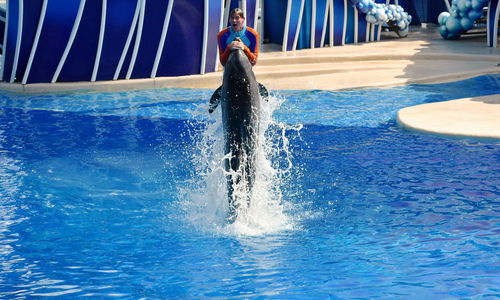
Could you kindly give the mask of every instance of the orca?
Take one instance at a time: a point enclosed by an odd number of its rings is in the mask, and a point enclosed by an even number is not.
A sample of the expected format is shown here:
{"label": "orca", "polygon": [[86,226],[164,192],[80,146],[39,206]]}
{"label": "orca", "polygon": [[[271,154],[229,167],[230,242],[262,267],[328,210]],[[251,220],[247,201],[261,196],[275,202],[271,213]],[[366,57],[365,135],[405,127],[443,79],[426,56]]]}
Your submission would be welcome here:
{"label": "orca", "polygon": [[268,91],[263,85],[258,83],[249,60],[242,50],[237,49],[231,52],[224,69],[222,86],[214,92],[210,100],[209,113],[213,112],[220,103],[221,108],[224,139],[224,165],[226,172],[227,192],[229,207],[228,221],[233,223],[236,219],[241,205],[249,206],[256,173],[255,167],[257,147],[259,146],[259,134],[261,103],[261,95],[267,99]]}

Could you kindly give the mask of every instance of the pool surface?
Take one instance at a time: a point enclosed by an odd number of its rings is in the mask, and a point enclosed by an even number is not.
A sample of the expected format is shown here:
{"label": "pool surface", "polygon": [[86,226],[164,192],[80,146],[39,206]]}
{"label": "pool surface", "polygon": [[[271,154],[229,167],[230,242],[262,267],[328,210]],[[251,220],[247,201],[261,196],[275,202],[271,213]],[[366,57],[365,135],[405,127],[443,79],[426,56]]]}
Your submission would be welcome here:
{"label": "pool surface", "polygon": [[211,90],[175,89],[132,91],[117,93],[80,93],[41,95],[1,94],[0,100],[0,298],[21,299],[44,296],[134,299],[210,298],[403,299],[500,298],[499,228],[500,220],[500,141],[441,137],[402,130],[395,122],[397,111],[404,107],[430,102],[500,93],[500,75],[489,75],[458,82],[434,85],[415,85],[394,88],[329,91],[274,91],[270,103],[265,104],[264,143],[259,164],[261,179],[256,199],[246,219],[231,225],[224,222],[225,206],[223,178],[220,169],[221,132],[219,110],[210,117],[206,111]]}

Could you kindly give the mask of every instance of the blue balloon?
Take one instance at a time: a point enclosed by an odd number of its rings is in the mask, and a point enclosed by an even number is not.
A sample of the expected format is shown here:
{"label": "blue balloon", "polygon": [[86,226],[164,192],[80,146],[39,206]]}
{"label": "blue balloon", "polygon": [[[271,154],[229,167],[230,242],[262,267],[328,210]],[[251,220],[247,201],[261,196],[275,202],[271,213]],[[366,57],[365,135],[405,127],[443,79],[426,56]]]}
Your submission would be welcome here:
{"label": "blue balloon", "polygon": [[451,5],[451,13],[443,12],[438,16],[438,22],[441,26],[445,26],[445,28],[440,27],[440,33],[444,39],[454,39],[459,38],[461,33],[474,27],[474,22],[483,16],[483,7],[487,5],[490,0],[452,0]]}
{"label": "blue balloon", "polygon": [[401,6],[392,4],[388,5],[380,3],[377,3],[373,0],[350,0],[350,3],[355,7],[362,12],[366,14],[365,18],[367,22],[374,24],[379,24],[390,21],[394,21],[398,26],[401,30],[408,30],[408,26],[411,21],[411,16],[407,14]]}
{"label": "blue balloon", "polygon": [[466,0],[459,0],[457,3],[457,9],[462,12],[464,12],[468,11],[467,5],[466,4]]}
{"label": "blue balloon", "polygon": [[469,30],[474,27],[474,23],[471,19],[467,18],[462,18],[460,21],[461,27],[465,30]]}
{"label": "blue balloon", "polygon": [[475,21],[475,20],[479,19],[482,15],[482,11],[479,11],[473,10],[469,12],[468,17],[473,20]]}
{"label": "blue balloon", "polygon": [[457,34],[461,33],[463,30],[460,23],[459,19],[456,18],[451,16],[447,19],[446,24],[447,29],[451,32]]}
{"label": "blue balloon", "polygon": [[445,24],[447,20],[450,15],[448,12],[443,12],[439,14],[438,18],[438,22],[440,25],[444,25]]}

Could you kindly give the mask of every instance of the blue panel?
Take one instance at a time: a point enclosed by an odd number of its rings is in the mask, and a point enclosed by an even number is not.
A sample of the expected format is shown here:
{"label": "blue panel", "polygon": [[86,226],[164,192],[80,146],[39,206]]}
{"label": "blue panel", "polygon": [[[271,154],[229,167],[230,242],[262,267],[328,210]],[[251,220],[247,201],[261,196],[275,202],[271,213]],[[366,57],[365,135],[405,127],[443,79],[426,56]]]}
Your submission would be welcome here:
{"label": "blue panel", "polygon": [[[421,21],[421,19],[419,15],[419,13],[417,13],[416,5],[420,6],[419,7],[419,8],[423,5],[420,0],[398,0],[398,4],[403,7],[406,12],[412,16],[412,20],[411,25],[420,25],[425,19]],[[435,2],[439,2],[443,4],[445,6],[444,1],[432,1]],[[447,11],[446,5],[445,8],[441,11]],[[420,13],[422,13],[422,9],[418,9]]]}
{"label": "blue panel", "polygon": [[203,37],[203,24],[204,0],[175,0],[174,2],[169,31],[167,35],[165,44],[158,71],[157,76],[176,76],[194,74],[198,74],[200,70],[202,41]]}
{"label": "blue panel", "polygon": [[[239,7],[239,0],[228,0],[232,2],[230,2],[230,7],[229,12],[230,12],[234,9]],[[230,26],[229,17],[227,21],[226,19],[227,25],[225,26]]]}
{"label": "blue panel", "polygon": [[273,1],[267,1],[264,6],[264,34],[265,40],[271,43],[281,44],[283,43],[284,27],[286,18],[287,4],[287,0],[277,0]]}
{"label": "blue panel", "polygon": [[302,0],[288,0],[291,5],[288,33],[287,40],[286,50],[289,51],[293,50],[293,46],[296,35],[298,35],[299,34],[298,29],[298,24],[300,20],[299,18],[300,14],[300,10],[302,2]]}
{"label": "blue panel", "polygon": [[257,2],[257,0],[246,0],[246,12],[245,10],[246,22],[247,26],[254,28],[255,28],[255,23],[254,25],[255,17],[255,13]]}
{"label": "blue panel", "polygon": [[3,80],[8,81],[10,80],[13,64],[15,52],[17,37],[18,22],[19,18],[18,19],[19,10],[18,1],[9,1],[8,8],[8,13],[9,21],[7,34],[6,41],[7,43],[5,49],[5,59],[4,66],[3,70],[4,70]]}
{"label": "blue panel", "polygon": [[143,29],[138,54],[131,77],[132,78],[149,78],[153,67],[160,40],[168,4],[168,1],[152,1],[150,0],[146,2]]}
{"label": "blue panel", "polygon": [[301,24],[298,41],[297,44],[297,49],[300,49],[311,48],[311,26],[312,18],[311,20],[312,14],[312,0],[305,0]]}
{"label": "blue panel", "polygon": [[[442,1],[431,1],[429,2],[428,13],[428,17],[427,22],[432,23],[438,24],[438,17],[440,13],[447,10],[446,4]],[[407,11],[410,15],[412,14],[408,12],[410,11],[404,10]],[[413,24],[413,23],[414,22],[410,23]]]}
{"label": "blue panel", "polygon": [[216,66],[216,62],[218,59],[218,48],[216,36],[217,36],[220,24],[221,13],[221,9],[222,9],[220,0],[209,0],[209,12],[208,29],[207,52],[206,57],[205,72],[211,72],[215,71]]}
{"label": "blue panel", "polygon": [[317,47],[322,47],[321,42],[321,38],[323,34],[323,27],[325,19],[326,14],[325,13],[327,8],[327,4],[328,0],[316,0],[316,12],[315,29],[314,27],[315,35],[314,46]]}
{"label": "blue panel", "polygon": [[354,8],[350,5],[348,3],[347,8],[347,23],[345,41],[346,44],[350,43],[354,43],[355,27],[355,13]]}
{"label": "blue panel", "polygon": [[102,8],[102,0],[86,1],[86,2],[80,24],[72,46],[59,76],[58,81],[62,82],[85,81],[90,81],[92,75],[98,43],[101,20]]}
{"label": "blue panel", "polygon": [[374,41],[379,41],[380,39],[380,31],[381,33],[380,26],[382,25],[374,25]]}
{"label": "blue panel", "polygon": [[426,23],[437,23],[437,18],[440,13],[448,10],[444,2],[444,1],[413,0],[412,0],[400,0],[399,3],[409,14],[413,16],[411,25],[417,25],[421,22]]}
{"label": "blue panel", "polygon": [[135,11],[138,0],[108,0],[107,5],[106,25],[103,45],[99,68],[97,76],[97,80],[112,80],[126,42]]}
{"label": "blue panel", "polygon": [[344,13],[344,10],[345,4],[344,0],[334,0],[334,45],[342,45],[343,43],[344,20],[346,17]]}
{"label": "blue panel", "polygon": [[18,64],[16,74],[16,81],[21,81],[23,78],[32,48],[33,42],[35,37],[38,24],[42,7],[43,1],[28,1],[24,0],[23,11],[23,28],[21,45]]}
{"label": "blue panel", "polygon": [[[47,10],[40,38],[40,40],[27,83],[50,82],[65,48],[71,32],[77,13],[79,5],[79,1],[56,0],[49,0]],[[14,3],[14,0],[9,3]]]}
{"label": "blue panel", "polygon": [[494,43],[494,40],[498,39],[497,38],[498,32],[495,28],[495,19],[497,14],[498,6],[500,5],[498,0],[491,0],[489,6],[488,20],[489,22],[488,32],[487,33],[489,37],[489,42],[490,42],[488,46],[493,47]]}
{"label": "blue panel", "polygon": [[367,34],[367,27],[366,14],[362,13],[359,10],[358,13],[358,42],[366,42]]}

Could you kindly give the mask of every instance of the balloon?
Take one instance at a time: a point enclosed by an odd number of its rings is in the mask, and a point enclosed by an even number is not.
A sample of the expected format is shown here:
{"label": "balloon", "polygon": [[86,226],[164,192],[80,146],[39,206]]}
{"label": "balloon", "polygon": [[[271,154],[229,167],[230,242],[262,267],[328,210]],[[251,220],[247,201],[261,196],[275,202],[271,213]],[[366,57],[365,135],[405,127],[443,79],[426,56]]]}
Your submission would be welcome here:
{"label": "balloon", "polygon": [[483,4],[482,3],[480,0],[472,0],[471,3],[471,5],[473,10],[477,10],[482,9]]}
{"label": "balloon", "polygon": [[446,22],[446,26],[449,31],[456,34],[460,33],[462,30],[462,26],[461,28],[460,22],[457,18],[453,17],[449,17]]}
{"label": "balloon", "polygon": [[444,25],[446,22],[446,21],[450,15],[448,12],[443,12],[439,14],[438,18],[438,22],[440,25]]}
{"label": "balloon", "polygon": [[474,22],[471,19],[467,18],[462,18],[460,21],[461,26],[464,30],[468,30],[472,28],[474,26]]}
{"label": "balloon", "polygon": [[475,20],[479,19],[482,15],[482,11],[479,11],[473,10],[469,12],[468,17],[473,20],[475,21]]}
{"label": "balloon", "polygon": [[466,1],[464,0],[459,0],[457,4],[457,7],[459,11],[463,11],[464,12],[468,10],[466,6]]}
{"label": "balloon", "polygon": [[[396,23],[401,30],[408,30],[408,26],[412,19],[410,15],[404,11],[404,10],[401,6],[392,4],[387,5],[381,3],[377,3],[373,0],[350,0],[350,3],[355,7],[362,12],[366,14],[365,18],[367,22],[374,24],[381,24],[390,21],[394,21],[395,25]],[[459,0],[462,1],[472,1],[470,0]]]}

